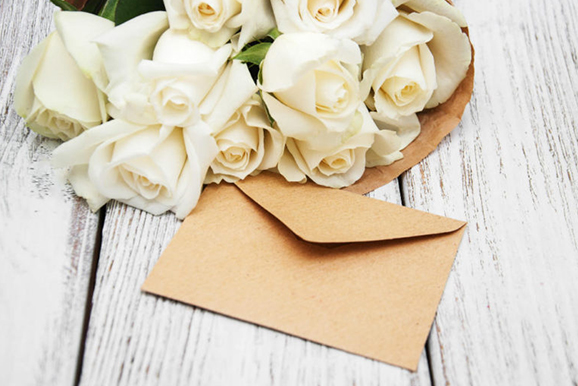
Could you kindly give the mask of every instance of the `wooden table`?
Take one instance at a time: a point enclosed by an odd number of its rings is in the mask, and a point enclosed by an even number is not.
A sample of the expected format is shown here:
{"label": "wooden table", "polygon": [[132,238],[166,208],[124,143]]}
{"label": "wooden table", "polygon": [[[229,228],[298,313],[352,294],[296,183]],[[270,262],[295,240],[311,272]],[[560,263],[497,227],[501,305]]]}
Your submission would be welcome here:
{"label": "wooden table", "polygon": [[578,136],[578,6],[575,0],[455,0],[470,24],[471,38],[477,50],[475,94],[460,126],[424,161],[372,196],[469,222],[420,365],[415,373],[143,293],[138,289],[180,224],[172,214],[156,217],[115,202],[94,215],[65,182],[64,171],[52,169],[49,159],[58,142],[45,139],[27,130],[12,108],[14,83],[19,64],[28,51],[52,30],[53,6],[46,0],[1,0],[0,13],[0,385],[516,385],[578,385]]}

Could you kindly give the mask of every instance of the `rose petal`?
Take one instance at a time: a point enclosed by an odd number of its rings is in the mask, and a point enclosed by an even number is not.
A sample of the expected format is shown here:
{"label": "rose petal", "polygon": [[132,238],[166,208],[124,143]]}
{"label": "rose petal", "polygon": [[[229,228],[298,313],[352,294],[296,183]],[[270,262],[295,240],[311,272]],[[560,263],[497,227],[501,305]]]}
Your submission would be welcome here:
{"label": "rose petal", "polygon": [[[379,0],[378,2],[360,1],[356,3],[357,10],[351,19],[340,27],[339,33],[335,35],[343,37],[350,36],[354,36],[353,40],[361,45],[371,45],[385,28],[397,17],[398,13],[393,5],[390,1]],[[365,21],[373,21],[368,23]]]}
{"label": "rose petal", "polygon": [[82,123],[88,127],[95,126],[102,122],[100,107],[97,90],[93,82],[84,76],[73,59],[67,51],[58,34],[51,34],[47,44],[46,51],[32,82],[36,98],[48,109],[67,116]]}
{"label": "rose petal", "polygon": [[401,140],[394,130],[381,130],[375,134],[374,142],[366,155],[366,167],[372,168],[370,167],[388,165],[398,160],[403,158],[403,154],[400,152],[401,144]]}
{"label": "rose petal", "polygon": [[455,7],[451,5],[445,0],[408,0],[402,1],[398,0],[394,0],[394,5],[397,7],[403,4],[408,7],[417,12],[424,12],[428,11],[438,15],[447,17],[462,28],[467,27],[467,23],[462,13]]}
{"label": "rose petal", "polygon": [[[244,178],[254,171],[260,164],[263,156],[264,148],[263,150],[264,140],[263,129],[247,125],[243,117],[221,132],[216,138],[217,143],[220,147],[220,154],[210,167],[215,175],[220,175],[216,180],[223,178],[228,182],[232,182]],[[225,154],[233,148],[238,149],[243,153],[243,157],[236,161],[230,161],[226,159]]]}
{"label": "rose petal", "polygon": [[153,12],[144,14],[116,27],[95,40],[101,53],[110,84],[107,89],[107,93],[112,100],[122,99],[126,92],[123,88],[123,84],[129,83],[135,74],[139,63],[145,59],[152,59],[154,48],[160,36],[168,27],[168,20],[165,12]]}
{"label": "rose petal", "polygon": [[357,44],[350,40],[340,40],[322,34],[308,33],[296,33],[292,34],[284,34],[277,38],[270,48],[262,64],[262,72],[263,82],[260,88],[267,92],[276,92],[283,91],[294,85],[302,75],[307,73],[330,59],[343,62],[356,64],[361,62],[361,53]]}
{"label": "rose petal", "polygon": [[[218,183],[223,180],[230,182],[235,182],[251,174],[256,175],[262,170],[276,167],[284,147],[284,139],[279,131],[271,127],[265,111],[258,96],[255,95],[245,102],[235,113],[231,119],[226,125],[224,130],[216,135],[216,140],[221,152],[213,162],[204,183]],[[226,159],[225,153],[233,149],[239,149],[243,154],[243,158],[235,161]]]}
{"label": "rose petal", "polygon": [[54,20],[57,31],[68,51],[77,63],[82,72],[88,77],[91,78],[100,90],[104,91],[108,83],[108,79],[104,67],[103,61],[97,45],[92,41],[96,38],[114,28],[114,23],[109,20],[89,13],[81,12],[56,12]]}
{"label": "rose petal", "polygon": [[164,0],[164,3],[171,29],[185,30],[189,27],[191,22],[186,13],[183,0]]}
{"label": "rose petal", "polygon": [[[359,8],[357,3],[353,1],[323,0],[310,0],[299,2],[299,14],[304,25],[310,28],[305,30],[327,33],[334,33],[340,31],[340,26],[352,18],[354,14],[354,8]],[[356,23],[359,24],[358,28],[363,29],[366,23]],[[371,4],[375,9],[375,0],[364,3]],[[353,35],[347,35],[346,38],[352,38],[358,34]]]}
{"label": "rose petal", "polygon": [[34,95],[33,80],[38,70],[40,64],[44,58],[46,51],[50,41],[57,32],[53,32],[39,44],[33,48],[29,54],[25,57],[20,66],[16,80],[14,100],[14,109],[21,117],[27,120],[34,102],[35,97]]}
{"label": "rose petal", "polygon": [[[365,106],[360,106],[353,125],[357,126],[350,131],[354,134],[347,138],[343,138],[340,144],[328,150],[317,150],[315,146],[311,146],[311,141],[299,141],[288,139],[287,148],[293,157],[293,160],[300,170],[319,185],[338,188],[350,185],[359,179],[365,170],[365,154],[372,144],[378,130]],[[289,162],[286,166],[290,169],[291,164]],[[336,169],[332,173],[330,169]]]}
{"label": "rose petal", "polygon": [[196,123],[200,118],[198,110],[198,105],[204,96],[204,90],[197,90],[191,83],[191,79],[182,80],[180,79],[160,79],[153,84],[156,84],[149,98],[156,112],[156,119],[162,124],[172,126],[187,126]]}
{"label": "rose petal", "polygon": [[96,147],[107,141],[115,141],[134,132],[144,129],[145,126],[133,124],[119,120],[112,120],[101,125],[84,132],[79,136],[71,140],[64,143],[54,150],[51,161],[54,167],[60,168],[77,165],[87,164]]}
{"label": "rose petal", "polygon": [[433,38],[433,33],[422,26],[411,22],[400,16],[391,23],[388,26],[371,46],[362,47],[364,56],[363,69],[363,77],[360,88],[362,96],[367,96],[370,88],[376,77],[383,68],[391,64],[394,59],[400,57],[407,51],[413,47],[420,44],[426,43]]}
{"label": "rose petal", "polygon": [[[348,126],[340,123],[351,117],[359,105],[360,101],[359,83],[358,79],[353,77],[352,73],[339,63],[333,61],[329,61],[315,70],[315,76],[316,106],[315,115],[321,118],[327,126],[329,131],[343,131]],[[298,86],[293,88],[298,90]]]}
{"label": "rose petal", "polygon": [[278,167],[279,172],[287,181],[292,182],[306,183],[307,177],[301,170],[297,164],[294,157],[288,149],[293,146],[294,148],[293,139],[289,138],[287,140],[287,147],[282,156],[279,162]]}
{"label": "rose petal", "polygon": [[380,130],[385,130],[394,131],[400,140],[399,146],[398,150],[402,150],[414,140],[419,134],[421,130],[421,125],[417,116],[417,114],[413,114],[406,116],[402,116],[395,120],[391,119],[384,115],[377,112],[370,112],[371,116]]}
{"label": "rose petal", "polygon": [[422,13],[413,13],[406,16],[408,19],[420,24],[433,31],[434,36],[432,40],[428,42],[428,46],[435,59],[436,77],[438,86],[426,108],[432,108],[444,102],[452,96],[454,92],[465,77],[469,68],[472,57],[470,41],[468,37],[457,24],[444,16],[440,16],[430,12],[424,12]]}
{"label": "rose petal", "polygon": [[[116,167],[120,165],[133,174],[147,178],[153,184],[164,186],[169,192],[173,191],[186,159],[186,154],[181,129],[176,129],[164,126],[159,130],[158,126],[150,126],[131,135],[115,142],[114,149],[111,156],[110,167]],[[157,196],[147,197],[143,189],[138,189],[140,194],[149,199],[153,199]],[[163,201],[161,196],[158,201]]]}
{"label": "rose petal", "polygon": [[275,20],[271,6],[270,1],[266,0],[255,0],[251,1],[243,1],[241,13],[233,17],[227,22],[227,26],[234,29],[241,28],[239,33],[232,37],[231,41],[234,52],[238,52],[248,43],[265,37],[276,25]]}
{"label": "rose petal", "polygon": [[313,32],[326,34],[341,39],[350,39],[359,44],[371,44],[389,22],[395,18],[397,12],[390,1],[377,0],[349,1],[323,0],[272,0],[271,2],[279,30],[284,33]]}
{"label": "rose petal", "polygon": [[97,211],[109,201],[109,199],[101,194],[100,193],[90,179],[88,175],[88,165],[84,164],[85,165],[78,165],[71,168],[67,177],[77,195],[84,198],[93,212]]}
{"label": "rose petal", "polygon": [[176,78],[179,77],[195,77],[193,82],[196,89],[205,89],[204,95],[213,84],[216,77],[219,75],[231,52],[231,46],[228,44],[216,50],[200,42],[190,39],[186,34],[172,30],[168,30],[160,38],[154,52],[153,60],[145,60],[141,61],[138,67],[138,72],[145,78],[150,79],[164,77]]}
{"label": "rose petal", "polygon": [[275,92],[275,97],[285,105],[313,116],[317,116],[316,103],[316,77],[314,71],[310,71],[297,80],[294,86],[286,90]]}
{"label": "rose petal", "polygon": [[[177,64],[186,64],[207,63],[213,60],[216,50],[199,41],[193,40],[185,33],[175,30],[167,30],[159,39],[154,51],[153,60],[157,62]],[[230,46],[225,55],[227,58],[230,53]]]}
{"label": "rose petal", "polygon": [[290,108],[280,102],[275,98],[264,92],[263,97],[264,101],[271,115],[276,121],[281,132],[287,137],[291,137],[299,139],[303,139],[323,133],[326,131],[326,127],[317,119],[311,116],[296,110]]}
{"label": "rose petal", "polygon": [[[422,111],[430,99],[437,86],[434,60],[433,56],[425,44],[413,47],[402,55],[398,60],[382,70],[374,80],[373,87],[375,91],[374,100],[376,110],[381,114],[393,120]],[[406,85],[409,89],[405,90]]]}
{"label": "rose petal", "polygon": [[255,127],[263,128],[264,132],[264,149],[261,163],[258,167],[259,170],[265,170],[273,168],[277,165],[283,153],[285,145],[285,138],[277,128],[272,128],[265,111],[257,97],[250,102],[251,107],[245,114],[245,119],[248,125]]}
{"label": "rose petal", "polygon": [[223,27],[217,31],[218,32],[213,33],[200,29],[190,26],[188,32],[189,36],[193,39],[202,42],[207,45],[214,48],[219,48],[230,40],[233,35],[237,32],[238,28],[233,28]]}
{"label": "rose petal", "polygon": [[213,134],[217,134],[236,111],[259,90],[251,76],[246,64],[233,59],[201,104],[200,109],[203,119],[211,128]]}
{"label": "rose petal", "polygon": [[271,0],[271,4],[279,32],[288,33],[303,32],[304,28],[302,27],[303,21],[299,15],[299,0]]}
{"label": "rose petal", "polygon": [[178,203],[171,210],[176,214],[177,218],[182,219],[188,215],[197,204],[208,169],[218,152],[218,148],[213,137],[211,135],[211,129],[202,121],[193,126],[184,128],[183,135],[187,152],[188,160],[179,180],[177,193]]}

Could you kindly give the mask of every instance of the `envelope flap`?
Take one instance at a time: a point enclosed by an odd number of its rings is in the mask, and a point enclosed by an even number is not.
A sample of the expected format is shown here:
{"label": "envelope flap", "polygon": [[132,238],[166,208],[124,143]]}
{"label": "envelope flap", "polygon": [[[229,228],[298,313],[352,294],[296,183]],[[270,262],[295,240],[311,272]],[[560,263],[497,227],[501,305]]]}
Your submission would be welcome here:
{"label": "envelope flap", "polygon": [[274,216],[298,236],[304,240],[317,243],[339,243],[362,242],[399,239],[447,233],[455,231],[465,225],[465,222],[450,219],[340,190],[321,187],[311,183],[304,184],[288,183],[281,176],[267,172],[236,183],[237,187],[264,209]]}

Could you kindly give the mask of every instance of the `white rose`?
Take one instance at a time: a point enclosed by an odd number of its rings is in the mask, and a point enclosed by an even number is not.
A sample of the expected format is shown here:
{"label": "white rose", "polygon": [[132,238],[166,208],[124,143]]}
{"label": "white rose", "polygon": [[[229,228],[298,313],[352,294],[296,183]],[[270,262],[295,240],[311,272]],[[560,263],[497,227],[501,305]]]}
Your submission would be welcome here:
{"label": "white rose", "polygon": [[111,83],[107,90],[110,102],[109,111],[113,117],[141,124],[152,124],[159,123],[172,126],[190,126],[199,121],[200,115],[197,108],[223,70],[231,51],[231,46],[227,45],[215,50],[198,41],[192,40],[184,33],[173,30],[166,30],[168,26],[165,12],[156,12],[143,15],[123,24],[99,39],[98,42]]}
{"label": "white rose", "polygon": [[308,31],[328,34],[338,38],[352,39],[359,44],[371,44],[381,32],[396,16],[397,12],[392,4],[391,0],[271,0],[279,31],[284,33],[303,32]]}
{"label": "white rose", "polygon": [[231,45],[226,45],[216,50],[201,42],[192,40],[185,34],[172,30],[168,30],[161,37],[156,47],[152,61],[146,60],[140,63],[138,71],[144,81],[149,85],[149,103],[153,108],[158,122],[169,125],[182,126],[192,125],[200,119],[199,106],[217,80],[224,69],[231,52]]}
{"label": "white rose", "polygon": [[65,141],[75,137],[85,130],[103,123],[107,118],[104,95],[99,87],[105,88],[107,80],[102,71],[102,62],[96,46],[90,41],[95,37],[113,28],[114,24],[106,19],[86,13],[68,12],[56,12],[55,17],[56,31],[52,33],[31,52],[21,65],[16,84],[14,105],[17,113],[25,119],[28,126],[39,134],[52,138],[59,138]]}
{"label": "white rose", "polygon": [[223,180],[227,182],[235,182],[250,175],[255,175],[262,171],[276,167],[283,152],[285,141],[281,133],[272,127],[259,97],[256,95],[243,104],[228,121],[222,130],[214,135],[219,151],[209,170],[205,183],[218,183]]}
{"label": "white rose", "polygon": [[262,64],[262,82],[260,87],[263,91],[263,98],[271,115],[284,135],[299,140],[306,140],[311,146],[321,149],[334,147],[340,136],[334,133],[343,133],[349,130],[351,121],[362,100],[359,88],[358,74],[361,57],[359,46],[352,41],[337,39],[322,34],[308,33],[282,34],[271,46]]}
{"label": "white rose", "polygon": [[233,43],[235,50],[239,51],[246,43],[264,36],[275,27],[275,22],[269,1],[265,0],[164,0],[165,5],[169,18],[171,28],[185,31],[194,39],[202,41],[212,47],[219,47],[226,43],[234,35],[240,30],[242,30]]}
{"label": "white rose", "polygon": [[142,78],[137,71],[139,64],[144,60],[152,59],[154,50],[160,37],[168,28],[168,20],[165,12],[151,12],[132,19],[122,24],[95,40],[102,57],[104,65],[109,81],[106,91],[110,105],[108,106],[110,115],[118,119],[122,119],[141,124],[147,124],[158,123],[153,107],[148,102],[150,87]]}
{"label": "white rose", "polygon": [[402,6],[407,9],[417,12],[424,12],[428,11],[450,19],[461,27],[467,27],[466,21],[462,13],[455,7],[449,4],[447,0],[392,0],[393,4],[396,8]]}
{"label": "white rose", "polygon": [[218,183],[222,180],[229,182],[235,182],[250,175],[255,175],[262,171],[276,167],[283,152],[285,143],[283,135],[271,126],[265,111],[258,96],[254,96],[240,107],[234,116],[230,118],[223,130],[214,136],[216,140],[219,151],[209,170],[205,183]]}
{"label": "white rose", "polygon": [[154,214],[160,214],[168,210],[172,211],[181,219],[187,216],[197,203],[207,169],[217,153],[217,149],[208,127],[202,123],[195,126],[182,128],[159,125],[143,126],[119,120],[113,120],[85,132],[76,138],[63,144],[54,151],[53,162],[56,167],[65,167],[72,166],[69,179],[77,194],[85,198],[92,210],[96,211],[110,199],[115,199]]}
{"label": "white rose", "polygon": [[366,153],[374,142],[374,137],[379,131],[364,105],[360,105],[347,131],[338,137],[337,145],[320,151],[308,141],[288,138],[286,150],[279,163],[278,170],[288,181],[305,182],[307,176],[317,184],[335,188],[340,188],[351,185],[363,175],[366,165]]}
{"label": "white rose", "polygon": [[256,94],[258,89],[246,65],[236,60],[232,60],[201,106],[202,119],[210,126],[216,141],[219,151],[209,170],[205,183],[233,182],[276,166],[283,151],[284,145],[284,138],[278,130],[272,128],[261,100]]}
{"label": "white rose", "polygon": [[420,131],[420,124],[416,114],[426,109],[435,107],[449,99],[466,75],[471,61],[471,48],[468,38],[462,31],[459,25],[446,17],[429,12],[407,14],[403,13],[386,28],[373,45],[363,48],[364,56],[362,90],[370,90],[369,97],[366,101],[379,128],[395,130],[401,139],[401,150],[416,138]]}

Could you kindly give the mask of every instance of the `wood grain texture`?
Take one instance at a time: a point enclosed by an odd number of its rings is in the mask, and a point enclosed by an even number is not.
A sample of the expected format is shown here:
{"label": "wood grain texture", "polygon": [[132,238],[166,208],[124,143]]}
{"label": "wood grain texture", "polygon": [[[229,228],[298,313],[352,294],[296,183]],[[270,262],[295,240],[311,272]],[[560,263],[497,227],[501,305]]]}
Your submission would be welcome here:
{"label": "wood grain texture", "polygon": [[[142,293],[139,288],[181,223],[170,214],[158,217],[115,203],[108,207],[103,235],[103,241],[89,326],[81,385],[283,385],[381,385],[385,384],[422,386],[431,385],[425,351],[418,372],[414,373],[277,332],[189,306]],[[400,197],[397,186],[393,184],[373,194],[373,197],[386,198],[398,203]]]}
{"label": "wood grain texture", "polygon": [[489,1],[482,2],[462,0],[457,2],[469,21],[472,40],[476,48],[477,74],[474,97],[462,123],[437,150],[402,179],[405,201],[409,206],[448,216],[467,220],[469,224],[437,315],[429,346],[434,385],[578,385],[578,248],[576,234],[578,227],[578,156],[577,125],[578,121],[577,6],[573,0]]}
{"label": "wood grain texture", "polygon": [[25,128],[22,121],[12,109],[14,81],[20,62],[30,49],[46,36],[51,29],[53,6],[46,2],[3,0],[0,4],[0,242],[0,385],[73,385],[82,338],[83,325],[99,216],[91,214],[85,203],[76,197],[65,183],[64,171],[53,169],[49,162],[52,151],[58,145],[57,141],[43,139]]}

